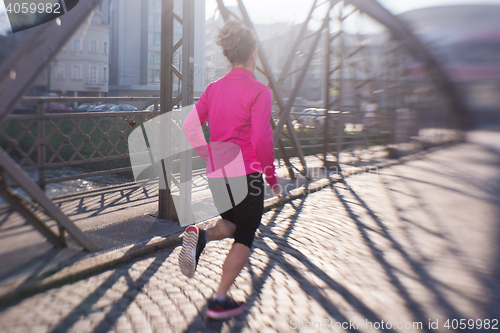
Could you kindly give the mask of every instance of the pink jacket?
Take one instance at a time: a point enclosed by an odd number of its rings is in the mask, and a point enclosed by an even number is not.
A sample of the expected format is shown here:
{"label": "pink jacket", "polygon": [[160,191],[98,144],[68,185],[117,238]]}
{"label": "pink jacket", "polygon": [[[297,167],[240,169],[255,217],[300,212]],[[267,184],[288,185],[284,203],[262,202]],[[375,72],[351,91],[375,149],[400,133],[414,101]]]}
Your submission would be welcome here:
{"label": "pink jacket", "polygon": [[[214,172],[218,167],[214,167],[213,155],[220,156],[224,154],[231,159],[237,159],[240,163],[233,163],[231,168],[242,169],[228,175],[226,170],[226,176],[235,176],[259,172],[264,173],[266,180],[271,187],[276,186],[277,182],[274,164],[274,146],[270,122],[272,102],[272,96],[269,88],[255,79],[253,73],[245,69],[233,68],[226,76],[208,85],[194,109],[190,112],[183,125],[184,131],[190,143],[198,154],[207,162],[207,176],[210,178],[223,176]],[[207,144],[200,129],[208,118],[211,136],[209,147]],[[226,149],[234,145],[235,149]],[[224,145],[226,148],[218,148]],[[222,157],[217,160],[226,159]]]}

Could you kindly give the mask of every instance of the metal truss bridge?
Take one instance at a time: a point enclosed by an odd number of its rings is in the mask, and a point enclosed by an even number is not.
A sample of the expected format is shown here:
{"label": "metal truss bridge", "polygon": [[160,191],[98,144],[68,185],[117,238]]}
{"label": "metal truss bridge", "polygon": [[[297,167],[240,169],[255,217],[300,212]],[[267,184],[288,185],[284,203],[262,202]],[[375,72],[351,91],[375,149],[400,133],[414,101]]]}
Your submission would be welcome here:
{"label": "metal truss bridge", "polygon": [[[390,146],[429,139],[429,133],[440,133],[441,142],[461,139],[464,131],[464,113],[456,92],[437,62],[422,43],[412,34],[408,27],[374,0],[314,0],[285,61],[278,69],[272,67],[262,42],[258,41],[258,74],[272,90],[275,107],[272,122],[277,157],[286,165],[289,176],[294,178],[298,172],[307,178],[308,172],[307,155],[320,155],[326,167],[337,164],[342,150],[375,145]],[[23,97],[33,83],[100,2],[100,0],[81,1],[78,8],[65,15],[59,24],[53,21],[31,29],[29,35],[1,65],[0,74],[0,195],[34,227],[56,246],[64,245],[66,231],[89,252],[100,248],[70,220],[43,190],[46,184],[74,178],[129,171],[130,167],[94,171],[75,176],[46,178],[46,170],[53,168],[128,159],[127,138],[133,128],[181,103],[185,106],[193,103],[194,42],[194,0],[183,0],[182,13],[174,12],[174,0],[162,0],[160,98],[144,97],[139,98],[121,97],[39,98]],[[112,100],[148,101],[161,105],[161,111],[118,112],[57,114],[44,113],[43,104],[49,102],[103,102]],[[313,66],[321,69],[322,103],[310,114],[294,112],[301,106],[297,98]],[[223,0],[216,0],[223,21],[238,20],[255,31],[251,18],[240,0],[236,12],[225,6]],[[159,217],[175,219],[176,214],[169,188],[159,193]],[[385,27],[383,33],[371,36],[351,28],[367,20]],[[38,104],[36,115],[21,115],[11,113],[19,102],[29,102]],[[41,213],[58,222],[58,234],[43,222]],[[174,76],[182,81],[182,93],[174,97],[173,90]],[[182,25],[182,39],[174,40],[174,23]],[[182,66],[177,68],[173,61],[175,52],[182,52]],[[18,195],[9,184],[22,188],[29,198]],[[38,171],[38,182],[31,179],[26,171]],[[452,133],[444,139],[443,132]]]}

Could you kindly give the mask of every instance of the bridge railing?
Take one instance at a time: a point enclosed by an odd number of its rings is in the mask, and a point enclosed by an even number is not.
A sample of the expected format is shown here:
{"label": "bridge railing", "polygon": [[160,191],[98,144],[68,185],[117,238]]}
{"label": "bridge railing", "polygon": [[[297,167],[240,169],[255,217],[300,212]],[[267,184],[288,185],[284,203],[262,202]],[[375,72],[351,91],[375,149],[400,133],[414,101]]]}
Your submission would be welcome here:
{"label": "bridge railing", "polygon": [[[312,1],[311,8],[304,22],[292,33],[287,33],[292,39],[281,38],[277,44],[281,57],[269,56],[267,44],[257,38],[258,65],[255,72],[256,78],[270,87],[279,114],[273,120],[273,137],[278,151],[277,155],[286,165],[290,178],[295,178],[296,171],[305,176],[309,175],[305,155],[314,154],[322,159],[325,166],[340,162],[341,150],[365,148],[375,145],[389,146],[418,141],[441,143],[461,137],[466,119],[456,91],[433,56],[402,22],[374,0]],[[7,179],[15,180],[32,199],[87,249],[96,248],[34,182],[35,177],[43,188],[47,183],[129,170],[126,138],[132,129],[160,112],[139,112],[84,114],[45,114],[43,104],[53,102],[139,102],[159,103],[159,97],[24,98],[23,103],[36,103],[36,110],[29,115],[10,114],[27,90],[82,24],[100,0],[90,0],[67,21],[64,29],[59,29],[56,23],[38,26],[1,65],[0,72],[0,181],[8,188]],[[179,103],[186,105],[193,103],[194,71],[194,2],[185,0],[182,13],[175,13],[174,1],[162,1],[162,9],[161,50],[162,56],[159,92],[163,108],[170,108]],[[20,211],[55,244],[60,244],[33,212],[31,204],[9,189],[0,194]],[[216,0],[222,21],[237,20],[255,31],[252,21],[242,1],[238,0],[238,11],[225,7],[223,0]],[[320,115],[292,117],[294,104],[303,104],[305,98],[322,99],[314,104],[328,110],[324,119]],[[159,191],[159,218],[176,219],[170,191],[166,188]],[[82,167],[81,172],[63,175],[48,172],[65,166],[71,168]],[[171,90],[175,80],[182,80],[182,92],[174,98]],[[168,61],[182,50],[182,69]],[[182,24],[182,38],[174,44],[178,31],[177,24]],[[29,177],[19,166],[30,172]],[[65,239],[63,229],[59,236]],[[299,157],[291,162],[292,155]]]}
{"label": "bridge railing", "polygon": [[[37,183],[44,189],[46,184],[104,175],[131,172],[127,138],[134,128],[159,115],[158,106],[159,98],[151,97],[61,97],[57,98],[37,97],[24,97],[23,104],[33,103],[37,105],[35,114],[10,114],[6,121],[0,124],[0,146],[8,152],[25,171],[31,171],[37,174]],[[323,112],[312,114],[301,112],[290,113],[291,124],[297,134],[297,139],[306,155],[321,153],[326,143],[329,151],[340,151],[350,148],[364,148],[376,145],[385,146],[418,140],[436,143],[443,143],[452,140],[454,136],[437,137],[439,131],[431,130],[432,126],[423,119],[417,119],[417,111],[408,109],[380,110],[372,114],[354,109],[350,111],[328,111],[328,131],[326,137],[323,131],[327,117]],[[46,103],[73,103],[78,102],[93,103],[120,102],[128,102],[148,102],[156,105],[152,111],[80,112],[49,113],[44,110]],[[282,141],[288,157],[297,156],[292,141],[284,135]],[[81,167],[73,174],[65,174],[50,172],[63,167]],[[279,114],[273,111],[273,118],[278,120]],[[276,157],[282,157],[276,148]],[[428,131],[420,131],[426,127]]]}
{"label": "bridge railing", "polygon": [[[38,98],[31,97],[22,99],[25,105],[32,103],[36,104],[36,113],[20,114],[10,114],[4,122],[0,124],[0,146],[6,150],[25,171],[38,170],[38,183],[43,189],[46,184],[113,173],[127,172],[131,171],[129,160],[127,138],[131,131],[136,127],[158,115],[158,105],[159,98],[149,97],[140,97],[58,98]],[[147,101],[155,104],[156,111],[77,112],[73,111],[50,113],[45,111],[45,105],[49,103],[100,102],[126,102],[142,102]],[[52,177],[47,177],[47,171],[63,167],[76,167],[83,166],[83,173]]]}

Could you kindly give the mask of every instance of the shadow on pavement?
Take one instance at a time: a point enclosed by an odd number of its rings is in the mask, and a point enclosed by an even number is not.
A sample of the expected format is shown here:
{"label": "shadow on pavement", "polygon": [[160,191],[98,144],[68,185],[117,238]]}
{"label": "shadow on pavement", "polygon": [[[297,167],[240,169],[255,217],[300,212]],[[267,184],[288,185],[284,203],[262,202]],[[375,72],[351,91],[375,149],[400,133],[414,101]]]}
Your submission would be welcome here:
{"label": "shadow on pavement", "polygon": [[[486,303],[483,310],[492,318],[499,319],[498,315],[500,312],[500,204],[497,205],[495,232],[495,239],[496,249],[492,249],[493,253],[495,253],[495,260],[492,265],[492,268],[490,272],[492,278],[487,277],[483,277],[483,284],[488,290],[487,294],[490,295],[490,299]],[[490,184],[491,188],[491,192],[490,194],[500,199],[500,174],[498,173],[495,181]],[[496,159],[495,164],[496,170],[500,170],[500,149],[493,147],[488,147],[489,152],[496,155]]]}
{"label": "shadow on pavement", "polygon": [[[296,213],[286,218],[290,223],[283,236],[277,236],[272,230],[276,225],[276,221],[279,215],[279,211],[274,212],[267,225],[259,227],[261,234],[273,235],[272,240],[279,246],[274,251],[263,241],[262,237],[256,237],[255,246],[264,251],[270,260],[263,270],[262,276],[257,277],[254,273],[251,265],[247,265],[252,277],[253,292],[246,300],[247,309],[250,309],[256,305],[257,300],[261,295],[264,286],[275,266],[279,266],[300,284],[301,288],[312,298],[318,302],[333,319],[339,322],[349,322],[349,318],[345,317],[339,310],[324,294],[321,289],[311,283],[305,276],[301,268],[297,267],[286,260],[284,256],[288,255],[292,256],[311,273],[315,275],[340,295],[348,303],[367,319],[373,322],[380,322],[381,318],[346,288],[331,277],[290,244],[289,237],[300,214],[307,197],[290,202]],[[200,313],[184,332],[196,332],[201,330],[205,332],[220,332],[228,329],[232,332],[241,332],[249,315],[249,311],[235,318],[225,321],[214,321],[205,319],[204,310]],[[383,332],[395,332],[395,330],[382,329]],[[351,331],[357,332],[359,330],[351,329]]]}
{"label": "shadow on pavement", "polygon": [[[369,247],[374,257],[383,269],[405,303],[406,307],[419,322],[427,322],[424,306],[416,300],[395,273],[404,273],[385,259],[383,253],[370,236],[369,227],[359,219],[353,210],[352,205],[361,205],[366,211],[368,215],[381,230],[380,235],[390,242],[392,249],[396,250],[418,278],[418,282],[427,289],[445,316],[451,320],[455,319],[468,318],[468,314],[459,311],[448,295],[450,291],[461,297],[467,297],[437,279],[425,268],[425,256],[420,252],[415,240],[407,228],[410,223],[425,231],[443,239],[446,243],[447,251],[471,274],[484,286],[491,298],[487,300],[467,299],[472,302],[486,314],[488,318],[494,318],[498,315],[499,299],[498,277],[500,273],[500,248],[495,249],[496,259],[491,277],[488,277],[476,268],[473,261],[453,238],[448,231],[448,227],[430,205],[427,196],[413,184],[419,183],[433,186],[465,196],[483,200],[492,200],[497,201],[500,196],[500,178],[495,179],[495,184],[486,185],[479,183],[475,183],[467,179],[467,170],[461,170],[459,166],[454,166],[452,173],[445,173],[440,170],[450,170],[450,165],[441,165],[439,160],[433,159],[432,162],[437,165],[439,171],[422,168],[426,172],[436,173],[440,177],[446,177],[455,182],[466,182],[468,186],[473,186],[483,191],[489,188],[490,198],[479,197],[458,189],[448,187],[423,179],[418,179],[404,176],[397,167],[389,169],[392,173],[379,173],[379,178],[403,228],[406,237],[409,241],[412,248],[423,260],[416,260],[393,236],[389,228],[375,212],[349,184],[349,179],[343,179],[346,193],[352,195],[357,203],[347,197],[339,191],[339,186],[330,186],[340,200],[348,214],[355,223],[365,242]],[[395,196],[404,194],[414,199],[426,218],[438,231],[432,231],[411,221],[402,214],[404,209],[399,207]],[[500,167],[500,151],[495,148],[486,148],[490,156],[496,156],[494,165],[499,171]],[[496,215],[496,240],[500,239],[500,210]],[[390,186],[394,180],[400,184],[404,184],[406,191],[396,190]],[[420,168],[413,165],[404,165],[410,168]],[[497,247],[500,242],[496,241]]]}
{"label": "shadow on pavement", "polygon": [[[434,183],[418,179],[404,177],[395,167],[392,171],[398,179],[405,179],[405,185],[413,196],[418,201],[420,209],[425,213],[427,218],[437,226],[440,231],[440,236],[446,240],[448,249],[463,266],[471,274],[488,290],[489,299],[480,301],[472,300],[486,314],[486,318],[496,318],[500,310],[500,292],[498,280],[500,273],[500,204],[500,177],[486,183],[474,178],[467,170],[462,170],[460,165],[451,165],[435,158],[426,158],[425,161],[430,161],[440,170],[451,170],[451,174],[429,168],[412,165],[404,165],[406,167],[434,173],[442,177],[446,177],[456,183],[462,183],[486,193],[488,197],[481,197]],[[496,223],[495,228],[497,249],[491,251],[497,255],[489,276],[480,271],[474,263],[472,258],[461,248],[458,242],[454,239],[445,223],[441,220],[428,203],[424,194],[413,184],[422,183],[442,188],[448,191],[454,191],[462,195],[477,199],[496,202]],[[475,145],[473,149],[484,151],[494,159],[487,161],[489,165],[494,166],[496,170],[500,170],[500,150],[496,147]],[[401,221],[405,223],[413,223],[400,214],[401,210],[397,205],[393,195],[392,203]],[[385,177],[381,177],[390,198],[389,182]],[[445,285],[439,287],[442,287],[456,293],[460,292]],[[440,282],[434,280],[436,289]],[[418,246],[413,246],[414,250],[418,252]],[[463,318],[466,314],[456,317],[458,319]],[[467,297],[461,293],[460,297]],[[412,238],[408,232],[408,238]]]}
{"label": "shadow on pavement", "polygon": [[[128,289],[123,296],[122,301],[112,303],[109,310],[94,330],[94,332],[108,332],[113,328],[117,320],[127,309],[134,301],[136,297],[142,290],[163,263],[163,259],[156,257],[148,266],[141,275],[132,277],[129,273],[130,269],[117,269],[93,292],[84,299],[80,303],[74,310],[59,322],[59,324],[50,332],[65,332],[77,322],[82,317],[87,315],[92,312],[92,308],[99,300],[119,279],[124,278],[126,281]],[[122,267],[130,268],[133,264],[133,262]],[[168,255],[174,250],[170,248],[170,252],[164,252]],[[124,298],[127,301],[123,302]]]}

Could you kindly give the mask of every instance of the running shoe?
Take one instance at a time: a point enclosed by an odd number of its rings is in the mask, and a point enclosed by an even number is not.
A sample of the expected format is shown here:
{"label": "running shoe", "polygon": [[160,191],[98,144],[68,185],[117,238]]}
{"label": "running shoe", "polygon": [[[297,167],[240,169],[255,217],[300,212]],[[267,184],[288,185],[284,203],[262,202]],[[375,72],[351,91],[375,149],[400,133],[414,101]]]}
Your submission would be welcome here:
{"label": "running shoe", "polygon": [[225,301],[221,302],[215,299],[210,299],[207,303],[207,317],[211,319],[215,319],[220,320],[229,318],[235,316],[239,315],[245,311],[245,304],[242,302],[237,302],[232,299],[227,297]]}
{"label": "running shoe", "polygon": [[194,274],[199,260],[199,258],[204,249],[206,244],[205,235],[205,231],[195,226],[189,226],[185,231],[183,239],[182,248],[179,257],[179,265],[182,273],[186,276],[191,278]]}

